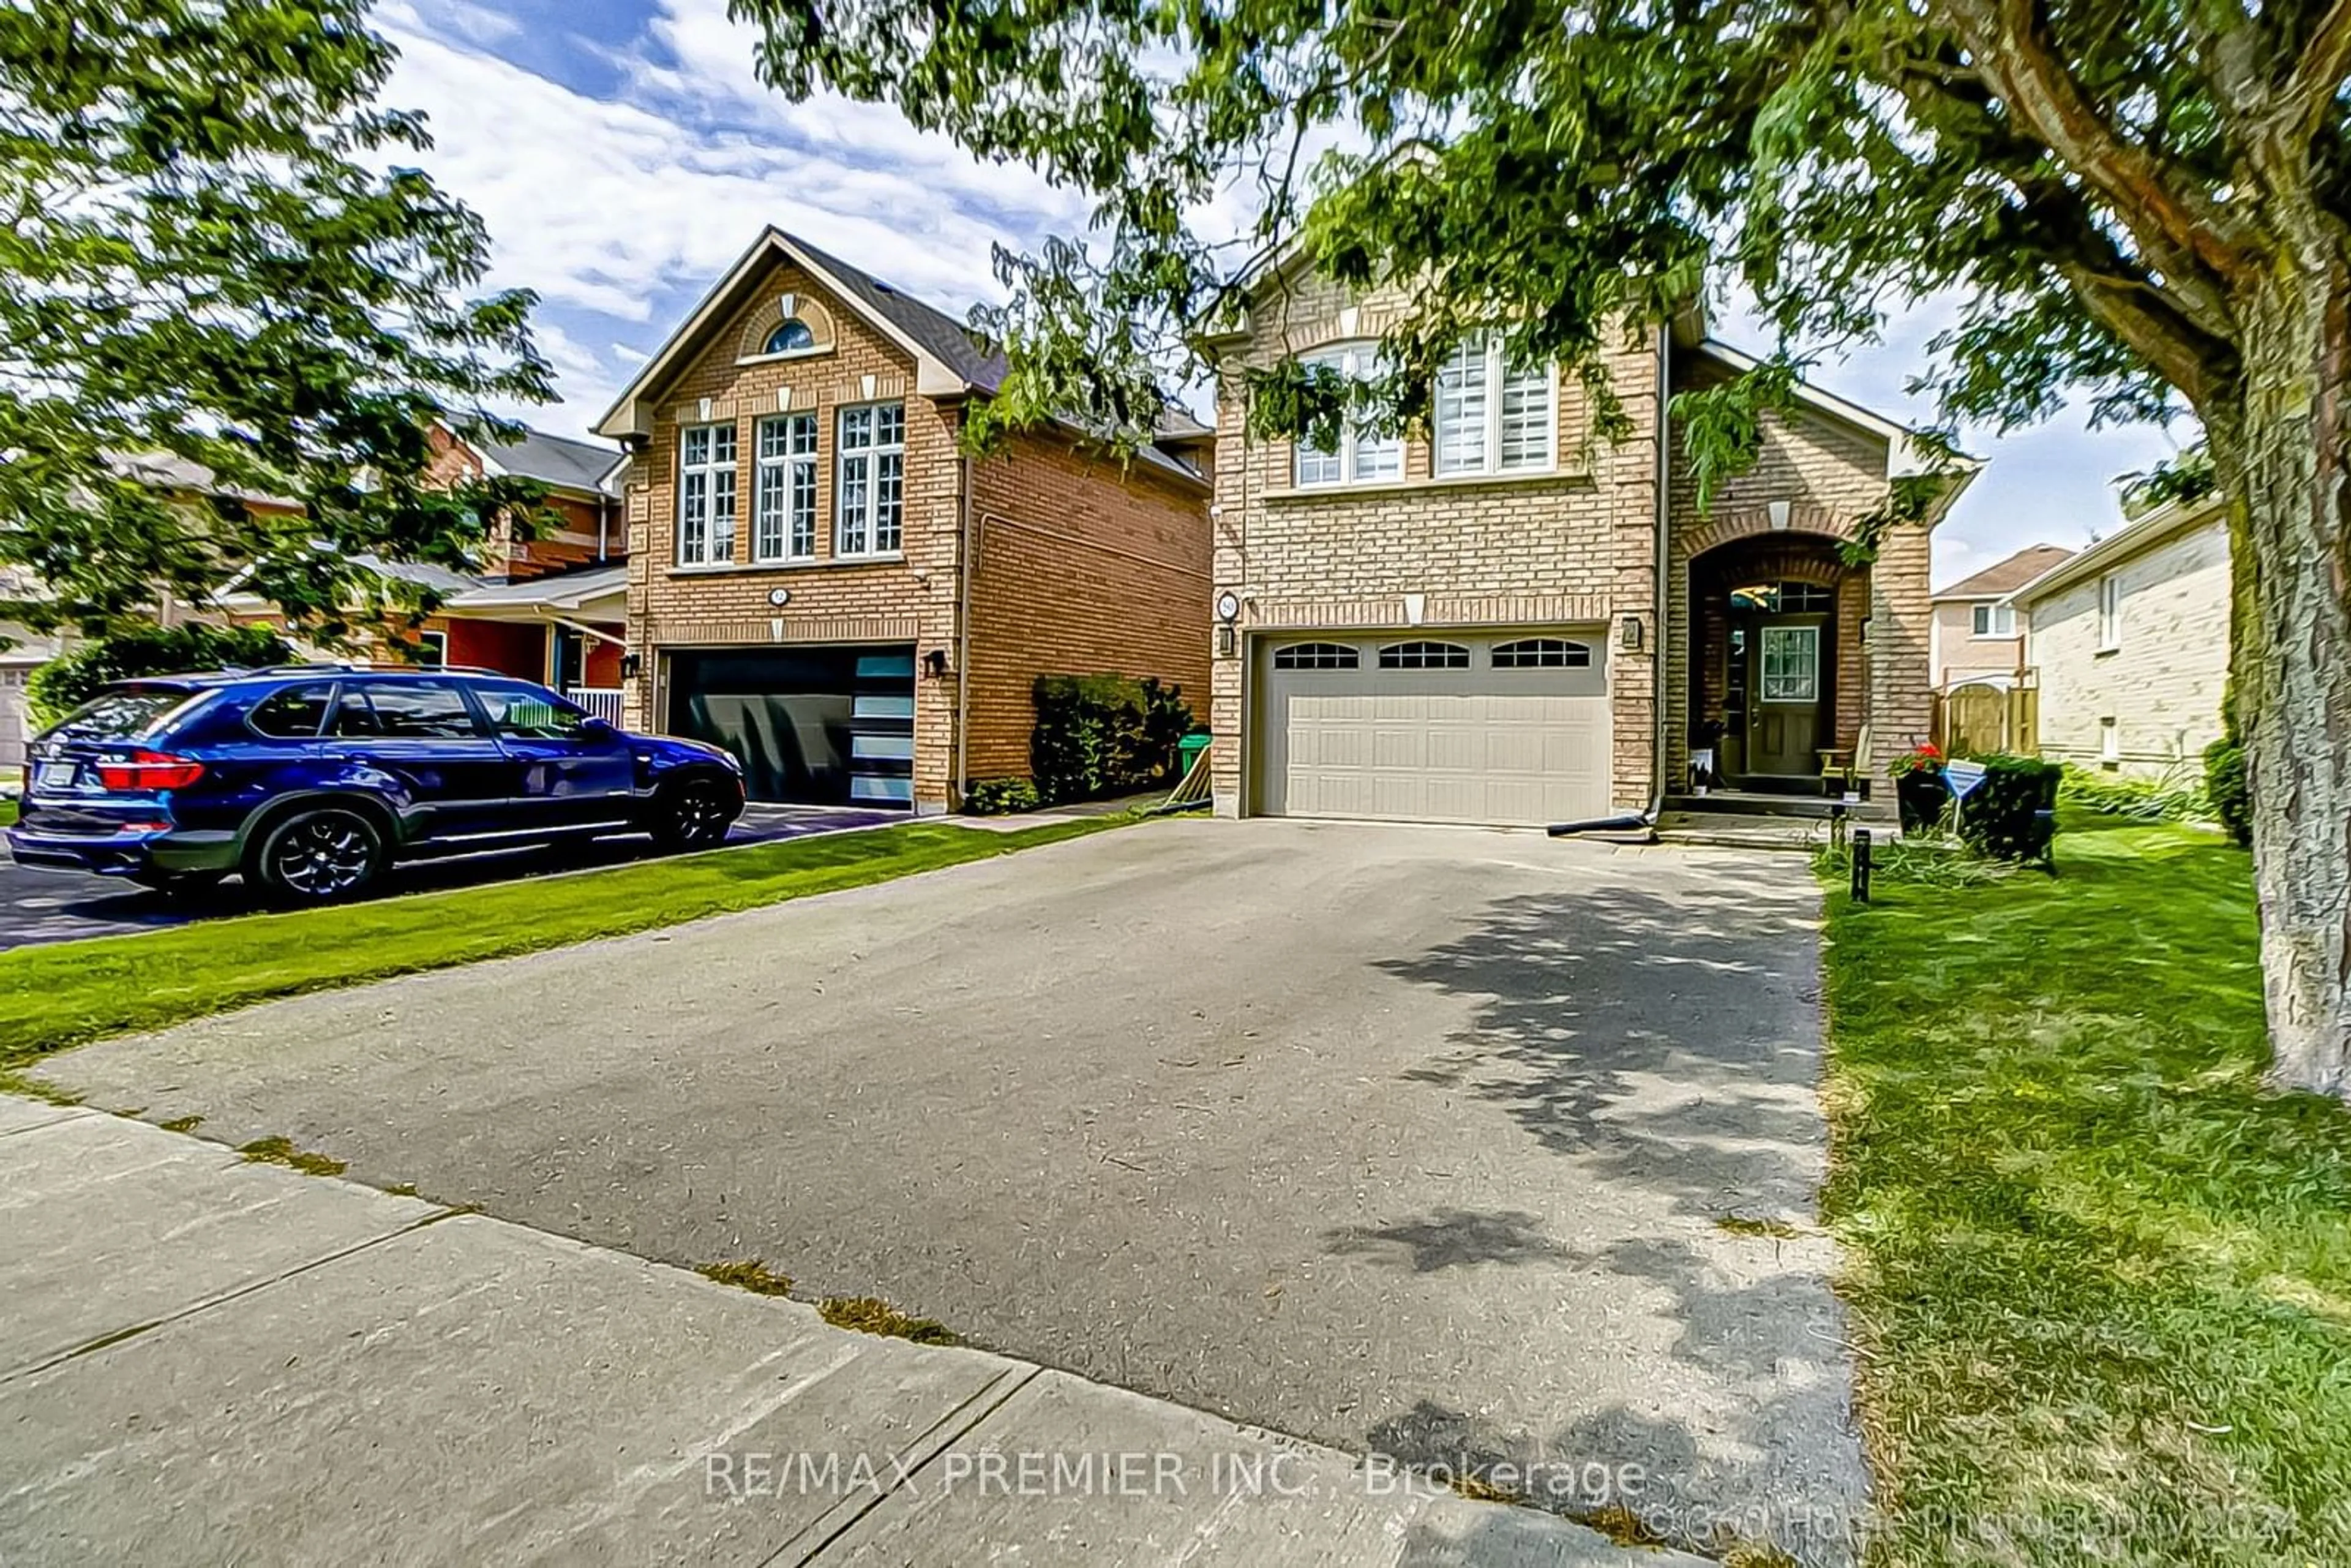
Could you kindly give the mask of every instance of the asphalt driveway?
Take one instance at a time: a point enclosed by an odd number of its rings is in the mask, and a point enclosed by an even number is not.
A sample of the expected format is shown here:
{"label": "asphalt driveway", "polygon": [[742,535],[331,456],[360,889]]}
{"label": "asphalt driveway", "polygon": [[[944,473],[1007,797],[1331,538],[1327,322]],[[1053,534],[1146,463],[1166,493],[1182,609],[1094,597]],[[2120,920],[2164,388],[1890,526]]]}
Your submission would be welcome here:
{"label": "asphalt driveway", "polygon": [[1806,1228],[1821,1164],[1814,890],[1800,859],[1735,852],[1624,851],[1524,834],[1325,824],[1156,822],[925,876],[627,939],[284,1003],[57,1058],[44,1076],[154,1121],[201,1115],[201,1134],[235,1144],[276,1135],[350,1162],[351,1175],[675,1263],[761,1257],[811,1295],[877,1293],[994,1347],[1283,1431],[1430,1464],[1531,1464],[1535,1499],[1574,1512],[1621,1500],[1684,1537],[1774,1538],[1806,1560],[1836,1561],[1865,1490],[1829,1245]]}
{"label": "asphalt driveway", "polygon": [[[26,868],[17,864],[0,847],[0,949],[179,925],[207,918],[252,913],[262,904],[238,880],[193,896],[167,897],[119,878]],[[660,852],[646,836],[626,835],[578,843],[396,865],[370,897],[491,883],[650,858]],[[730,830],[728,847],[904,821],[904,812],[754,804]]]}

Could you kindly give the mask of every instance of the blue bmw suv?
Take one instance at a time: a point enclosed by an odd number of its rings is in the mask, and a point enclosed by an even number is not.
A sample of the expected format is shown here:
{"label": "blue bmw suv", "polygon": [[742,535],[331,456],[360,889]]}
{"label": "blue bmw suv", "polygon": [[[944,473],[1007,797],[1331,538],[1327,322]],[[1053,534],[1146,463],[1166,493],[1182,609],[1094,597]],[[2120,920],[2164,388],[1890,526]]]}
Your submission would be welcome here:
{"label": "blue bmw suv", "polygon": [[18,863],[116,875],[169,892],[207,886],[234,872],[282,903],[320,903],[358,894],[396,860],[524,846],[608,833],[648,831],[664,847],[682,850],[718,844],[744,806],[743,769],[728,752],[695,741],[626,734],[538,685],[489,674],[307,665],[125,681],[110,686],[31,744],[19,819],[6,838]]}

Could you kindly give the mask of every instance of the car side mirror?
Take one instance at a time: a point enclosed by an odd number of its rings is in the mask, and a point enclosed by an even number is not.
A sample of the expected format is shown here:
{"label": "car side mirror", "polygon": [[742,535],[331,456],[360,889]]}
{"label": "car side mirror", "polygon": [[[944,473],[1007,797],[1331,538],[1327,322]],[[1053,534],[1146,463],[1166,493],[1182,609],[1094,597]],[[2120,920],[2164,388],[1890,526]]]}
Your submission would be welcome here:
{"label": "car side mirror", "polygon": [[583,717],[580,729],[580,736],[585,739],[601,740],[611,738],[618,733],[616,727],[609,721],[600,716],[590,716]]}

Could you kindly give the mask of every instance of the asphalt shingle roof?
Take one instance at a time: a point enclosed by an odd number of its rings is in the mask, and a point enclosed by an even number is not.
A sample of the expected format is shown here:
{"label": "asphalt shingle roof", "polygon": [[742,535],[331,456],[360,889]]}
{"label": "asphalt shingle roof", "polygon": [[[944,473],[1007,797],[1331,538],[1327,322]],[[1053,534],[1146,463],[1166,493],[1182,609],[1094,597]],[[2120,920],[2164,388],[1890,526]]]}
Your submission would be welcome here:
{"label": "asphalt shingle roof", "polygon": [[1972,598],[2002,596],[2024,586],[2074,553],[2067,548],[2043,543],[2031,546],[1934,594],[1935,598]]}
{"label": "asphalt shingle roof", "polygon": [[508,444],[486,444],[482,451],[508,474],[568,487],[609,494],[601,481],[622,455],[617,448],[527,428],[519,439]]}

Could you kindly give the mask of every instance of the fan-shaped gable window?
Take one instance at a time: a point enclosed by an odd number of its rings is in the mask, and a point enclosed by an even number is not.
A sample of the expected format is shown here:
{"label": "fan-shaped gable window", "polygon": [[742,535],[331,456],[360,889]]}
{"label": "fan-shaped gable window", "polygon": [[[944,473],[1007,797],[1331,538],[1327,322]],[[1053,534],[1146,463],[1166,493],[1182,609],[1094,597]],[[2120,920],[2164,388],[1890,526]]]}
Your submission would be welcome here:
{"label": "fan-shaped gable window", "polygon": [[1277,649],[1273,655],[1273,666],[1278,670],[1318,670],[1355,669],[1360,665],[1357,649],[1348,645],[1320,642],[1293,644]]}
{"label": "fan-shaped gable window", "polygon": [[806,322],[795,317],[784,320],[771,331],[765,342],[764,352],[773,355],[808,351],[815,346],[814,333]]}
{"label": "fan-shaped gable window", "polygon": [[1463,645],[1440,642],[1416,641],[1385,645],[1378,651],[1378,668],[1398,670],[1468,668],[1470,662],[1468,649]]}
{"label": "fan-shaped gable window", "polygon": [[1592,651],[1587,644],[1566,640],[1551,638],[1531,638],[1496,644],[1491,651],[1491,666],[1499,669],[1547,668],[1589,668],[1592,663]]}

